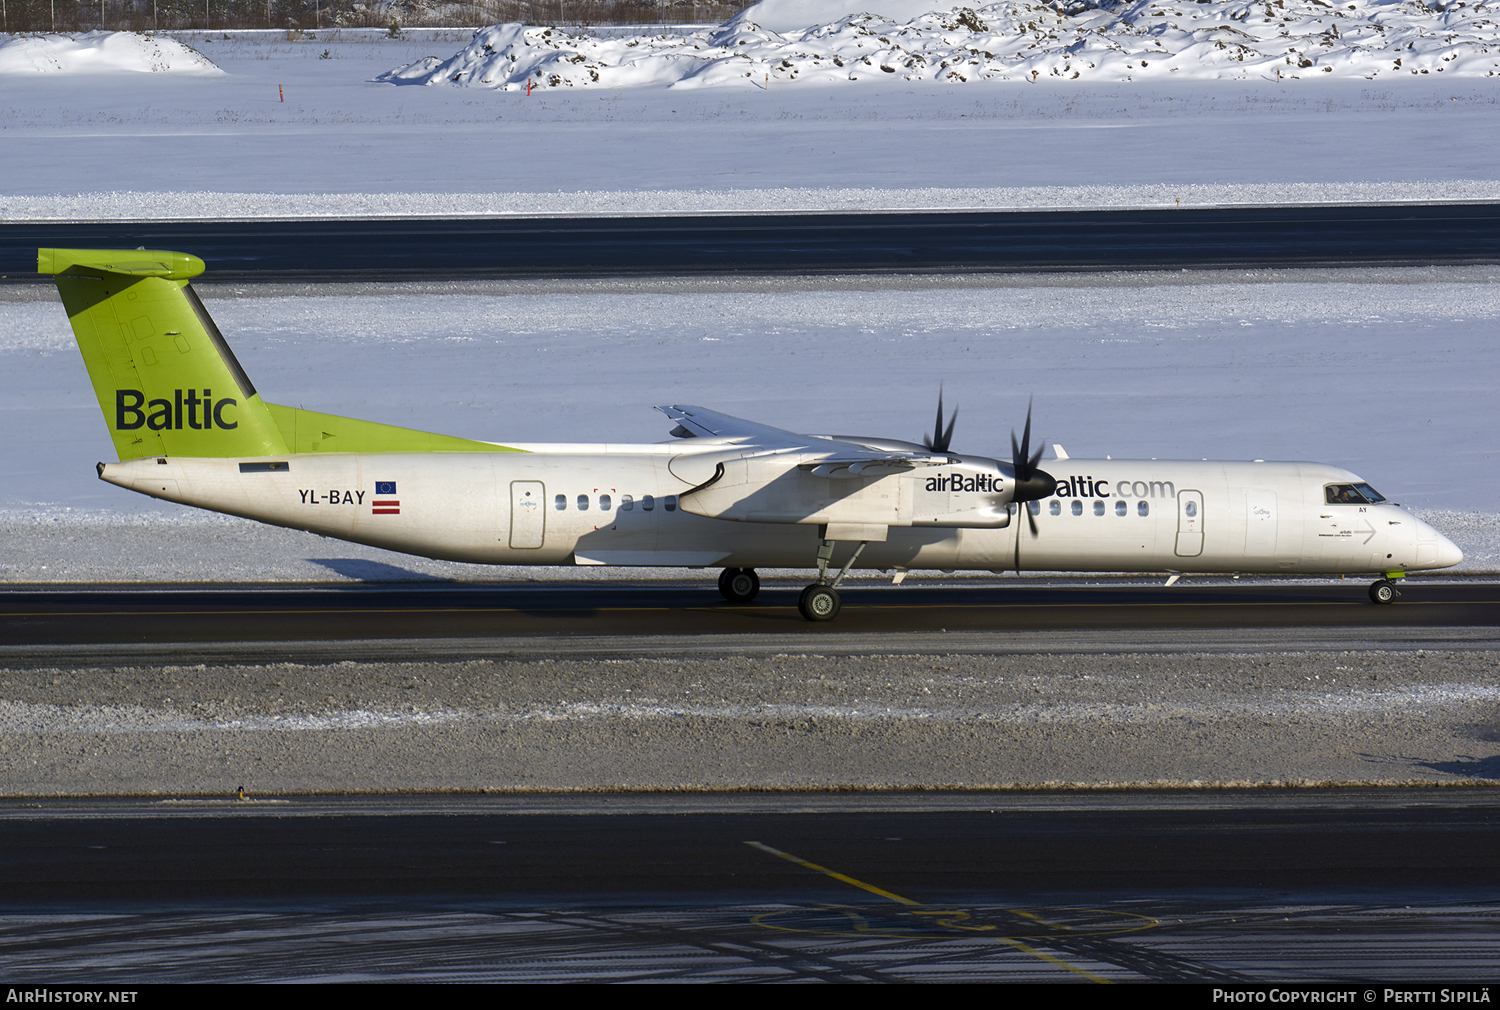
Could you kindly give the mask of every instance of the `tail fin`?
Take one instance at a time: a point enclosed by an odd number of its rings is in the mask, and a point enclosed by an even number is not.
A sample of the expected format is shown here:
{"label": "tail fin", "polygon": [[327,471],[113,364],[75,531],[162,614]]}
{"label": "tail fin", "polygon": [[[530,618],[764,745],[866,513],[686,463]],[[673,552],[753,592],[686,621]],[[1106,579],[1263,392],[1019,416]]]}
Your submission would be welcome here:
{"label": "tail fin", "polygon": [[198,257],[165,251],[40,249],[38,255],[38,272],[53,274],[120,460],[159,455],[203,457],[280,455],[289,449],[267,405],[263,403],[188,281],[206,268]]}

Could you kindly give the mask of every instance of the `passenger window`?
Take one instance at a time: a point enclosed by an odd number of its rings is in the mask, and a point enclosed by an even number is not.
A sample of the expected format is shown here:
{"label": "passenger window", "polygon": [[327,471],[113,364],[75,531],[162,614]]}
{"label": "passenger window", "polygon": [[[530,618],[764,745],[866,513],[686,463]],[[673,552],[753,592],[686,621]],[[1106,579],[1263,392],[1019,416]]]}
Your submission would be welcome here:
{"label": "passenger window", "polygon": [[1049,503],[1049,514],[1053,516],[1057,516],[1061,514],[1061,503],[1055,499]]}
{"label": "passenger window", "polygon": [[561,511],[566,509],[567,505],[567,501],[566,496],[562,494],[555,495],[555,509]]}
{"label": "passenger window", "polygon": [[673,495],[671,496],[665,496],[663,499],[663,505],[665,510],[670,512],[676,510],[677,504],[677,496]]}
{"label": "passenger window", "polygon": [[1040,514],[1041,506],[1039,501],[1034,500],[1027,503],[1028,511],[1034,516]]}
{"label": "passenger window", "polygon": [[607,494],[601,494],[599,500],[599,511],[608,511],[611,509],[612,501],[611,496]]}
{"label": "passenger window", "polygon": [[1138,501],[1137,511],[1139,516],[1144,517],[1149,516],[1149,503],[1145,500]]}
{"label": "passenger window", "polygon": [[588,511],[590,504],[589,495],[577,495],[577,507],[579,511]]}
{"label": "passenger window", "polygon": [[648,512],[653,510],[655,502],[654,496],[650,495],[643,495],[641,499],[641,504],[642,510]]}
{"label": "passenger window", "polygon": [[1094,503],[1093,512],[1095,516],[1103,516],[1105,513],[1105,502],[1097,500]]}
{"label": "passenger window", "polygon": [[632,511],[634,508],[634,501],[632,495],[623,495],[621,500],[620,511],[625,512]]}
{"label": "passenger window", "polygon": [[1124,501],[1117,501],[1115,504],[1115,512],[1117,516],[1123,516],[1127,515],[1128,509],[1128,504]]}
{"label": "passenger window", "polygon": [[1081,500],[1074,500],[1071,504],[1071,514],[1075,516],[1081,516],[1083,513],[1083,504]]}
{"label": "passenger window", "polygon": [[1198,513],[1197,502],[1189,500],[1184,504],[1184,514],[1189,518],[1195,518]]}

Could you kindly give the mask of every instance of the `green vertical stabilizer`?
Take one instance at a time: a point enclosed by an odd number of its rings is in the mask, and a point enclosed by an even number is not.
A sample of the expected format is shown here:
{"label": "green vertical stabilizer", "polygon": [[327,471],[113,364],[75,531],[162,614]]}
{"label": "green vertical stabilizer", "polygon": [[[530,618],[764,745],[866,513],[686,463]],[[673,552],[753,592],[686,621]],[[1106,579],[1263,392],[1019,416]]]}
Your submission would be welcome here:
{"label": "green vertical stabilizer", "polygon": [[188,281],[206,269],[201,258],[167,251],[41,249],[38,253],[38,272],[54,276],[120,460],[151,456],[250,457],[306,453],[453,452],[516,452],[510,447],[271,404],[262,401]]}
{"label": "green vertical stabilizer", "polygon": [[274,420],[188,282],[205,269],[202,260],[186,254],[143,250],[79,250],[41,249],[38,255],[38,272],[53,274],[120,460],[156,455],[209,457],[283,455],[289,449]]}

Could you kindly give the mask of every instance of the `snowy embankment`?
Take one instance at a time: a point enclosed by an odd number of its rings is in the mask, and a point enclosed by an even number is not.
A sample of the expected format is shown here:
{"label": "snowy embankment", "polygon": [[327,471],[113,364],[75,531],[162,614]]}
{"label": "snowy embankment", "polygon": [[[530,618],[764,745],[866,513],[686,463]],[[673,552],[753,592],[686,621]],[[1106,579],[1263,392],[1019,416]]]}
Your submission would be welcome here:
{"label": "snowy embankment", "polygon": [[59,73],[161,73],[215,75],[224,73],[213,62],[192,48],[167,36],[122,32],[91,31],[80,35],[45,34],[14,36],[0,43],[0,74]]}
{"label": "snowy embankment", "polygon": [[444,85],[512,90],[532,87],[759,86],[796,81],[851,81],[894,78],[909,81],[1036,80],[1042,77],[1104,81],[1173,80],[1265,80],[1404,77],[1414,75],[1496,76],[1500,71],[1500,6],[1458,1],[1442,6],[1384,0],[1330,3],[1319,0],[1229,0],[1104,3],[1021,1],[925,13],[905,21],[865,12],[782,34],[760,25],[752,7],[718,28],[690,34],[602,38],[516,23],[481,29],[464,49],[446,60],[430,57],[393,70],[376,79],[398,84]]}
{"label": "snowy embankment", "polygon": [[1433,180],[1404,183],[1163,184],[1147,186],[1070,186],[878,189],[874,188],[803,188],[532,192],[528,193],[326,193],[116,192],[55,196],[0,196],[0,221],[232,220],[359,219],[384,218],[609,217],[714,214],[940,211],[1067,210],[1071,211],[1263,206],[1309,206],[1500,201],[1500,180]]}

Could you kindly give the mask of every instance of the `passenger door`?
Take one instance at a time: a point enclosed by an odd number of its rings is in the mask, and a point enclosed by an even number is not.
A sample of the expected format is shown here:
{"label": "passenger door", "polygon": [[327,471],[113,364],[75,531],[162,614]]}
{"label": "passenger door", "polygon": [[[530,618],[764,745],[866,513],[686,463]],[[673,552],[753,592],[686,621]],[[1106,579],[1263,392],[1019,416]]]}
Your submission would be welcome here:
{"label": "passenger door", "polygon": [[1176,555],[1184,557],[1195,557],[1201,555],[1203,547],[1203,496],[1201,491],[1193,490],[1181,490],[1177,495],[1178,528],[1176,542]]}
{"label": "passenger door", "polygon": [[511,481],[510,547],[522,549],[543,547],[546,513],[544,484],[539,481]]}

